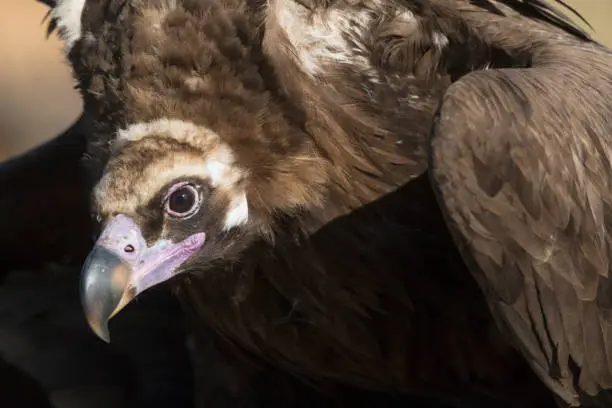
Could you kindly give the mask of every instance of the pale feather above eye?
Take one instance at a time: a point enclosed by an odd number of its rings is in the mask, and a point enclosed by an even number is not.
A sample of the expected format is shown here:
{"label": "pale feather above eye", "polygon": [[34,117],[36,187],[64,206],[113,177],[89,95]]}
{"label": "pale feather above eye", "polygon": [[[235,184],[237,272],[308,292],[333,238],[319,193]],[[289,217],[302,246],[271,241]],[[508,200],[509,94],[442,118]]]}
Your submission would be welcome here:
{"label": "pale feather above eye", "polygon": [[[188,151],[176,152],[170,156],[160,155],[156,160],[146,163],[145,167],[136,169],[141,176],[136,182],[134,169],[120,168],[104,176],[94,190],[95,199],[105,213],[120,212],[133,213],[140,204],[148,202],[157,195],[161,187],[177,179],[195,177],[204,180],[215,190],[227,198],[228,203],[222,227],[226,231],[243,225],[249,221],[249,205],[244,187],[239,184],[247,176],[246,172],[238,165],[232,148],[224,142],[219,135],[210,129],[187,121],[170,118],[160,118],[152,121],[133,123],[116,131],[116,137],[111,146],[113,156],[121,156],[124,148],[129,144],[141,144],[163,152],[163,147],[157,144],[159,140],[168,140],[187,145],[200,153],[194,154]],[[175,215],[181,211],[174,211]]]}

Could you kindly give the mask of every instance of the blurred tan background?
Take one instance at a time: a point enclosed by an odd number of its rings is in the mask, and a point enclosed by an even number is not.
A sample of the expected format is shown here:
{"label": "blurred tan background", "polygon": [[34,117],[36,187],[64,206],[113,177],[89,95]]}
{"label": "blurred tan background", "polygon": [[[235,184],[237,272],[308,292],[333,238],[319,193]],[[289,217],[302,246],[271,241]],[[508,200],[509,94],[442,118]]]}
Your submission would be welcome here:
{"label": "blurred tan background", "polygon": [[[45,35],[46,24],[41,22],[47,11],[47,7],[32,0],[0,0],[1,11],[0,16],[0,160],[22,152],[53,136],[66,127],[78,116],[81,105],[78,95],[73,89],[73,81],[69,70],[63,59],[60,43],[53,34],[46,40]],[[571,5],[579,10],[595,28],[596,37],[612,47],[612,28],[608,28],[612,15],[612,0],[565,0]]]}
{"label": "blurred tan background", "polygon": [[63,58],[61,44],[54,34],[46,40],[46,23],[41,22],[49,8],[33,0],[0,0],[1,9],[0,18],[0,160],[39,144],[43,140],[52,137],[67,126],[78,116],[80,109],[80,99],[73,87],[72,77]]}

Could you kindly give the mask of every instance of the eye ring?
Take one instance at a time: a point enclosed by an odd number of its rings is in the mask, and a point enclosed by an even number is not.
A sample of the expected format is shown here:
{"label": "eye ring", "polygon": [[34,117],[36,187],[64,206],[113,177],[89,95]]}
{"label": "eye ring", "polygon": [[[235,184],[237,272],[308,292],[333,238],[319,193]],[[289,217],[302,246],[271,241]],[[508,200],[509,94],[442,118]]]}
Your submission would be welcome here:
{"label": "eye ring", "polygon": [[198,189],[193,184],[186,182],[178,183],[171,187],[166,195],[164,202],[164,211],[170,216],[174,218],[180,218],[185,219],[195,214],[199,210],[201,203],[201,198]]}

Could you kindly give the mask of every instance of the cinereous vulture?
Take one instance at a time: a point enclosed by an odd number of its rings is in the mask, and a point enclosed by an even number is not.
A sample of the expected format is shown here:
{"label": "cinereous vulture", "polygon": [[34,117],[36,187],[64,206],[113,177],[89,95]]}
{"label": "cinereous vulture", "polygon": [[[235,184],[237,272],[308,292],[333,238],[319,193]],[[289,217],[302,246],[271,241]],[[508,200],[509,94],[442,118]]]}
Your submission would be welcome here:
{"label": "cinereous vulture", "polygon": [[[107,321],[148,288],[170,280],[197,327],[210,329],[232,355],[294,375],[324,388],[336,384],[383,391],[434,396],[452,404],[480,394],[516,407],[541,406],[550,389],[563,406],[612,407],[612,293],[608,276],[612,215],[612,55],[553,7],[538,0],[59,0],[50,15],[62,38],[84,101],[85,118],[90,122],[86,160],[93,182],[92,209],[102,231],[82,270],[82,300],[89,323],[97,334],[108,341]],[[547,389],[529,375],[534,371]]]}

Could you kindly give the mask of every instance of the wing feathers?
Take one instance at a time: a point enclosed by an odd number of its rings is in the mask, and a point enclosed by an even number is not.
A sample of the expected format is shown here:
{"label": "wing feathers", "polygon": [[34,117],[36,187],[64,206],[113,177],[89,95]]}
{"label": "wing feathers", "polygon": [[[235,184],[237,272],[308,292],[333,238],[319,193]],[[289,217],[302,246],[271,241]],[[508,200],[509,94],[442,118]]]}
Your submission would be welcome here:
{"label": "wing feathers", "polygon": [[594,59],[595,65],[587,67],[576,65],[566,70],[561,63],[557,70],[536,68],[481,71],[467,75],[451,86],[445,96],[434,125],[430,171],[443,209],[447,213],[451,228],[468,245],[460,245],[479,267],[472,270],[492,305],[516,337],[517,344],[546,383],[570,404],[578,404],[578,395],[593,395],[612,386],[612,305],[609,275],[612,238],[609,231],[612,226],[612,199],[610,158],[612,149],[612,71],[601,68],[610,56],[602,54]]}

